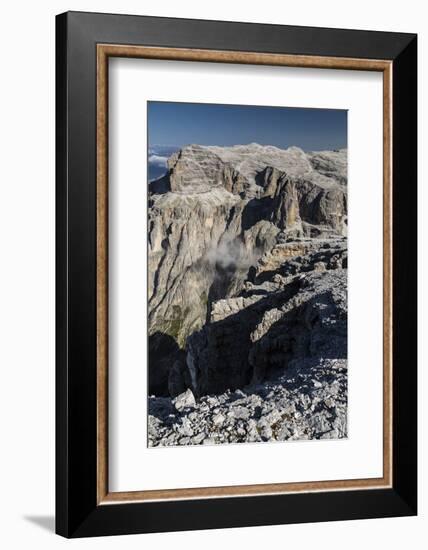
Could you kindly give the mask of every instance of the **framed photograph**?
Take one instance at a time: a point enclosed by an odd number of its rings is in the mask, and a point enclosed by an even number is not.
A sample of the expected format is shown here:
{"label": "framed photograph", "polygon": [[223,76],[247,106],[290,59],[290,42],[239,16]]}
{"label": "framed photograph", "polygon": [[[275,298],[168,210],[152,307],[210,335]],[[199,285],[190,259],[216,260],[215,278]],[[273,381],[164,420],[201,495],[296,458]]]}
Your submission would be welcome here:
{"label": "framed photograph", "polygon": [[74,537],[415,515],[417,510],[416,385],[416,99],[417,37],[409,34],[70,12],[57,16],[57,231],[57,432],[57,534]]}

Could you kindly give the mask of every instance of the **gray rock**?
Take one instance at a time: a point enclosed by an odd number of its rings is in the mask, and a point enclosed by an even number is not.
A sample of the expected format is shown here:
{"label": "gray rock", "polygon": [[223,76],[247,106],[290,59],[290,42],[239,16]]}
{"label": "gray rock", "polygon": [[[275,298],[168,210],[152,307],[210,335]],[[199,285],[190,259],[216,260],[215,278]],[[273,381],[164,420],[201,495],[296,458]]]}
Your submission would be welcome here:
{"label": "gray rock", "polygon": [[[152,398],[149,402],[149,412],[154,411],[158,416],[149,415],[149,446],[208,444],[268,441],[281,441],[311,439],[334,439],[347,437],[347,379],[344,359],[328,360],[306,359],[302,361],[294,360],[288,371],[276,378],[254,386],[248,386],[244,396],[240,397],[238,406],[234,392],[225,392],[216,400],[204,396],[196,403],[194,408],[184,408],[175,423],[171,424],[171,415],[166,414],[166,405],[159,405],[155,402],[167,398]],[[251,415],[247,418],[236,418],[236,411],[245,409]],[[320,388],[313,388],[312,380],[319,381]],[[332,388],[338,386],[342,389],[336,394],[332,393]],[[311,398],[311,406],[305,408],[302,404],[307,402]],[[208,412],[201,412],[203,406],[208,406]],[[208,405],[209,401],[216,403],[215,407]],[[316,396],[304,392],[316,392]],[[214,408],[219,409],[218,413],[213,412]]]}
{"label": "gray rock", "polygon": [[190,388],[183,393],[176,397],[173,401],[173,403],[175,407],[178,411],[180,411],[186,408],[191,408],[195,406],[196,402],[193,393]]}
{"label": "gray rock", "polygon": [[222,414],[218,413],[213,418],[213,424],[216,426],[220,426],[224,423],[225,419],[225,418]]}
{"label": "gray rock", "polygon": [[242,419],[247,420],[250,416],[251,414],[248,408],[241,406],[236,406],[238,407],[233,407],[231,412],[236,419]]}
{"label": "gray rock", "polygon": [[197,435],[193,437],[192,442],[192,443],[197,445],[202,443],[203,442],[205,438],[205,434],[202,432]]}

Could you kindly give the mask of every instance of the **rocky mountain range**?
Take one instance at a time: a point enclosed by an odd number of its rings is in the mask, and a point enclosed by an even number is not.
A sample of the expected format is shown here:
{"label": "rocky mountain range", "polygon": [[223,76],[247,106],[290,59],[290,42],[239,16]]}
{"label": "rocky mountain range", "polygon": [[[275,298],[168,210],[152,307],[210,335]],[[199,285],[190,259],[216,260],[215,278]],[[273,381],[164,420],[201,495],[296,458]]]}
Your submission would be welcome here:
{"label": "rocky mountain range", "polygon": [[296,147],[285,149],[254,144],[227,147],[188,145],[168,158],[168,173],[149,184],[148,260],[149,366],[149,446],[167,445],[346,437],[347,369],[347,150],[306,152]]}

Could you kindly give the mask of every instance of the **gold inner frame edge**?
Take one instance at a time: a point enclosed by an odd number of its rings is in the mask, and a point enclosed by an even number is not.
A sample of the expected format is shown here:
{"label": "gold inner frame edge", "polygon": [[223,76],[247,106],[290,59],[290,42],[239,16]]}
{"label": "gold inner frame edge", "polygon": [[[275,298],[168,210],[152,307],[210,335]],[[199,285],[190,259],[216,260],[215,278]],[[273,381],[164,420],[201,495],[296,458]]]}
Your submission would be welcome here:
{"label": "gold inner frame edge", "polygon": [[[97,337],[97,505],[105,505],[115,503],[233,497],[293,493],[386,488],[392,486],[392,421],[393,417],[392,388],[392,99],[392,62],[384,60],[370,60],[364,59],[215,50],[120,45],[116,44],[97,44],[97,85],[96,106],[97,128],[96,137],[97,165],[96,188],[97,211],[96,215],[97,233],[96,253],[97,257]],[[108,61],[109,57],[124,57],[169,60],[265,65],[310,68],[374,71],[383,72],[383,477],[377,478],[300,482],[176,489],[146,490],[123,492],[109,492],[108,485]]]}

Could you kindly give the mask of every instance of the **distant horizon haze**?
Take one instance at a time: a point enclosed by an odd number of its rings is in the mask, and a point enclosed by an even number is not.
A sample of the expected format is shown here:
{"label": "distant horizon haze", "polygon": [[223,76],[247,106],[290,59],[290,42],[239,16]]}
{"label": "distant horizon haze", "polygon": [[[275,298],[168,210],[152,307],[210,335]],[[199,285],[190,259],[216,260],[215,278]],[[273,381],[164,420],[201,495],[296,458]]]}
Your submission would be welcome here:
{"label": "distant horizon haze", "polygon": [[148,119],[148,136],[149,148],[157,146],[181,148],[190,144],[225,146],[255,143],[262,145],[271,145],[284,149],[294,145],[306,151],[341,149],[347,147],[347,110],[333,109],[257,106],[164,102],[149,101],[147,105]]}

